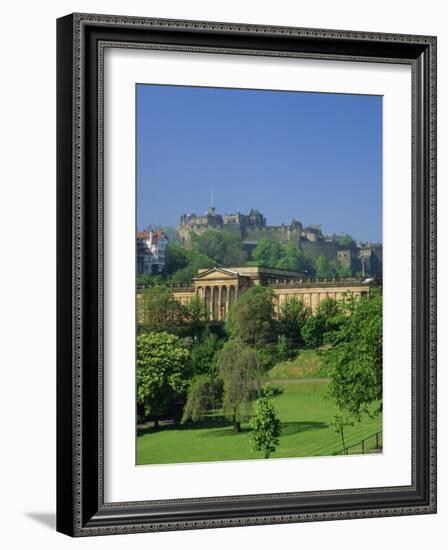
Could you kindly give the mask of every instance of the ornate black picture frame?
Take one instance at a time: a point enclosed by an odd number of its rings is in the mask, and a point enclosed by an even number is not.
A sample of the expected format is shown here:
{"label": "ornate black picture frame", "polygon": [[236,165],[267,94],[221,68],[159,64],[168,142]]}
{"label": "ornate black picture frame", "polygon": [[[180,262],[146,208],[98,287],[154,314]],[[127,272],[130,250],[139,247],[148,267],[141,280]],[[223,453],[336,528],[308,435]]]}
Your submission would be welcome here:
{"label": "ornate black picture frame", "polygon": [[[57,404],[57,530],[72,536],[82,536],[235,526],[432,513],[436,512],[436,37],[282,27],[85,14],[72,14],[57,21],[57,160],[58,299]],[[103,468],[103,184],[102,176],[103,150],[103,49],[110,42],[128,48],[151,46],[159,49],[336,60],[409,64],[412,69],[412,116],[413,139],[412,164],[412,374],[412,466],[412,485],[406,486],[291,493],[222,496],[159,501],[130,502],[110,503],[104,501]]]}

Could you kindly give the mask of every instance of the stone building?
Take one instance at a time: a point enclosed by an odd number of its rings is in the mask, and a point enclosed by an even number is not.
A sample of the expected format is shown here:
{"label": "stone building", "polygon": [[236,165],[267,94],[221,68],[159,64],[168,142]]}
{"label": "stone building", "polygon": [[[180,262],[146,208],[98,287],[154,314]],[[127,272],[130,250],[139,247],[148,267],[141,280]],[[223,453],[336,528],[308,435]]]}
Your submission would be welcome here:
{"label": "stone building", "polygon": [[358,269],[363,275],[367,273],[382,273],[382,246],[379,244],[361,243],[356,246],[356,256]]}
{"label": "stone building", "polygon": [[157,231],[150,230],[137,232],[136,245],[137,269],[137,274],[148,274],[161,273],[165,270],[168,239],[162,229],[155,230]]}
{"label": "stone building", "polygon": [[382,279],[382,248],[380,244],[363,243],[359,244],[355,242],[344,246],[341,242],[343,235],[332,234],[328,235],[323,234],[322,225],[311,225],[304,227],[302,223],[294,218],[290,224],[272,225],[267,225],[266,217],[257,210],[253,209],[247,214],[238,213],[221,215],[217,212],[215,207],[210,207],[204,215],[184,214],[180,217],[178,232],[182,243],[187,244],[193,234],[200,235],[209,230],[230,232],[240,237],[249,255],[256,246],[259,240],[264,238],[276,241],[283,245],[293,243],[307,254],[315,261],[318,256],[324,256],[327,261],[336,260],[342,268],[350,268],[353,273],[368,273]]}
{"label": "stone building", "polygon": [[292,297],[296,297],[302,301],[315,312],[320,302],[326,298],[332,298],[338,300],[344,300],[349,295],[357,297],[369,294],[370,288],[376,284],[373,279],[365,281],[356,278],[311,280],[298,272],[258,267],[235,267],[229,268],[213,267],[206,269],[200,269],[190,285],[175,285],[172,289],[174,297],[185,305],[193,296],[199,296],[204,302],[208,319],[215,321],[221,321],[225,320],[230,307],[238,298],[244,290],[254,285],[263,285],[272,288],[274,295],[274,305],[277,312],[285,301]]}

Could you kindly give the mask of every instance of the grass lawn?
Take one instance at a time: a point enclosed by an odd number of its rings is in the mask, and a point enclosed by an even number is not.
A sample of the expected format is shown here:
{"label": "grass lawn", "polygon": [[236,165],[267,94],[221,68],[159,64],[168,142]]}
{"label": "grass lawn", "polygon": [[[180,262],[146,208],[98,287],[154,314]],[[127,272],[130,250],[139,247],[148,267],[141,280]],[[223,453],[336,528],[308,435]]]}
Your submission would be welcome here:
{"label": "grass lawn", "polygon": [[[241,433],[233,433],[230,423],[217,412],[209,416],[204,422],[184,425],[170,424],[165,425],[157,432],[152,427],[139,430],[137,440],[137,464],[148,464],[202,462],[221,460],[237,460],[263,458],[262,453],[251,450],[249,424],[243,424]],[[282,426],[282,433],[279,446],[271,458],[332,455],[342,448],[340,437],[329,424],[334,414],[334,406],[323,399],[328,381],[324,379],[304,379],[278,380],[277,385],[283,388],[284,392],[272,400],[278,411]],[[366,418],[352,427],[346,427],[346,446],[354,444],[382,429],[382,418],[378,417],[374,419]]]}

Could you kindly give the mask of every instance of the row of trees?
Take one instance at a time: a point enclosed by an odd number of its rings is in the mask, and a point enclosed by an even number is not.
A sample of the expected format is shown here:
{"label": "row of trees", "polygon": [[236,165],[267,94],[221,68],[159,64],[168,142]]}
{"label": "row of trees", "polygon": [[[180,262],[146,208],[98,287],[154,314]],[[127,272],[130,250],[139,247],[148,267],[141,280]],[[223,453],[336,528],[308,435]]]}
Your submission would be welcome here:
{"label": "row of trees", "polygon": [[[191,234],[188,246],[181,245],[177,239],[171,240],[167,248],[167,257],[165,273],[161,275],[139,275],[138,284],[148,284],[165,282],[178,283],[190,282],[197,273],[198,269],[211,267],[217,265],[225,267],[247,265],[268,267],[302,272],[310,276],[316,276],[321,278],[328,277],[351,276],[351,269],[341,267],[336,260],[327,261],[322,254],[314,260],[294,243],[283,245],[272,239],[261,238],[249,257],[241,239],[238,234],[225,231],[206,231],[201,235]],[[353,243],[351,237],[345,236]]]}
{"label": "row of trees", "polygon": [[[252,260],[249,264],[287,270],[298,271],[307,275],[322,278],[343,277],[347,277],[352,275],[351,269],[340,265],[336,259],[328,261],[324,255],[320,255],[314,260],[301,249],[292,243],[282,246],[276,241],[264,238],[259,240],[255,248],[252,253]],[[354,240],[350,236],[346,235],[340,241],[340,245],[350,247]]]}
{"label": "row of trees", "polygon": [[[240,338],[249,345],[258,348],[278,340],[278,346],[284,358],[288,358],[289,351],[301,347],[316,348],[323,344],[323,335],[334,328],[340,318],[341,305],[336,301],[329,299],[323,301],[313,316],[309,307],[296,297],[291,297],[282,304],[277,315],[275,315],[272,288],[256,286],[247,290],[234,305],[229,312],[226,328],[229,335]],[[146,330],[157,331],[167,330],[186,336],[197,338],[206,325],[204,304],[198,296],[193,296],[185,306],[175,299],[169,287],[159,285],[144,289],[139,302],[139,312],[140,322]]]}
{"label": "row of trees", "polygon": [[198,295],[194,295],[186,304],[182,304],[179,300],[175,299],[171,289],[164,285],[158,285],[145,288],[139,298],[138,307],[139,324],[144,326],[146,330],[155,331],[182,329],[181,334],[195,336],[202,330],[205,313],[205,307],[203,302]]}

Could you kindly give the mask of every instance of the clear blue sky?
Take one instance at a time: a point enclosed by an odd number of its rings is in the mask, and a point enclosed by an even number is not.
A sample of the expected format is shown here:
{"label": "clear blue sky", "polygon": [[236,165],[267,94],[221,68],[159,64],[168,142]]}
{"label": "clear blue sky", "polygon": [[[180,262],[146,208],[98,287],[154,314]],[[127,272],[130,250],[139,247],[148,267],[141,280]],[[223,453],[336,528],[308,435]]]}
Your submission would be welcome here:
{"label": "clear blue sky", "polygon": [[214,203],[220,213],[247,212],[255,207],[266,216],[268,224],[289,224],[294,217],[305,225],[322,224],[324,233],[348,233],[358,240],[382,242],[382,97],[371,96],[149,85],[137,85],[137,227],[142,228],[148,224],[176,226],[182,213],[204,213],[209,206],[211,188],[214,193]]}

